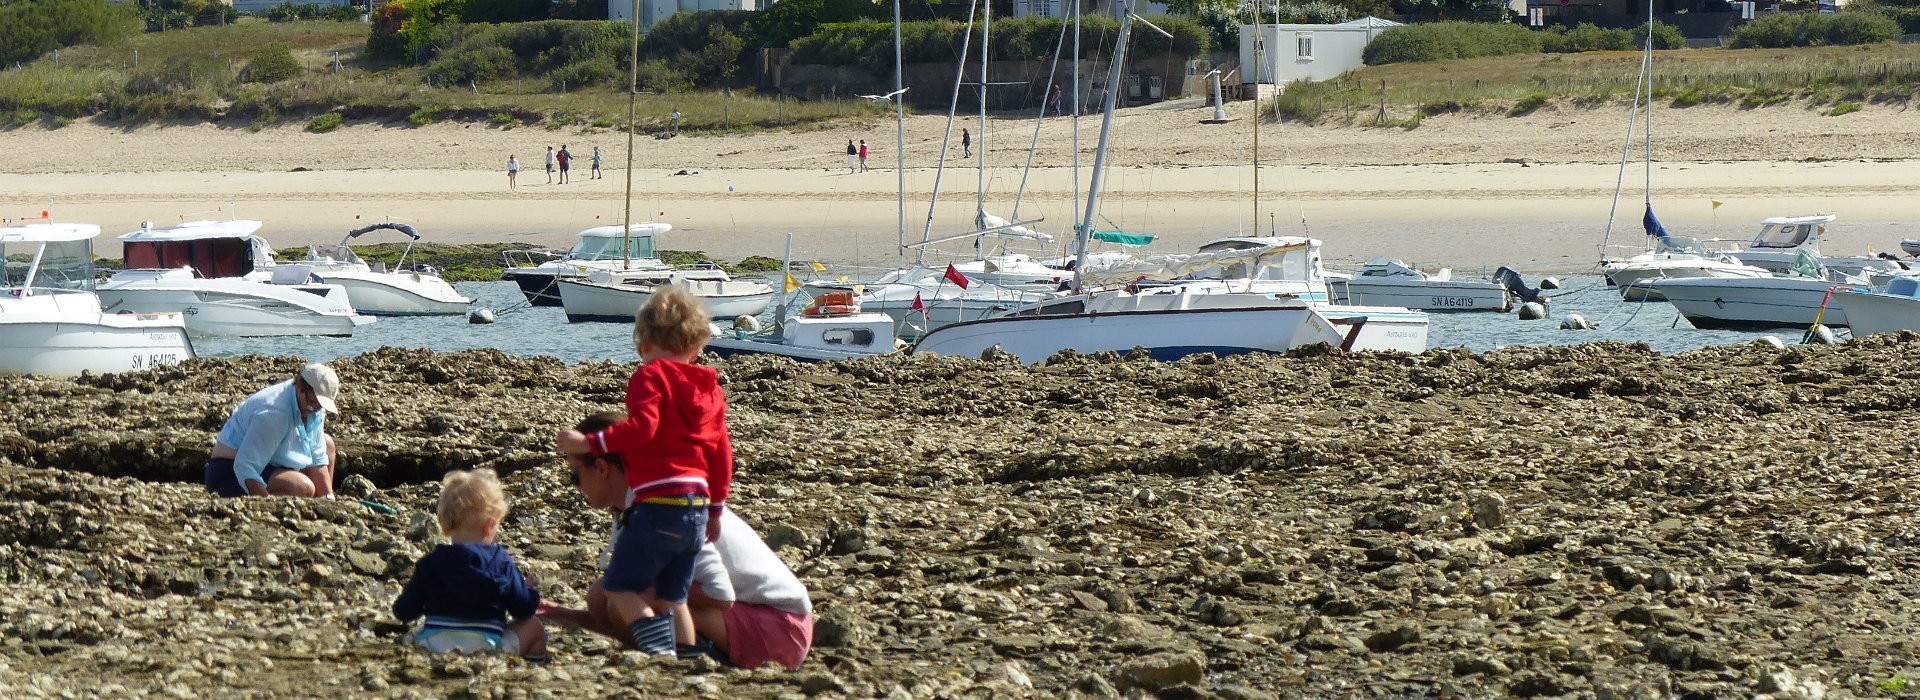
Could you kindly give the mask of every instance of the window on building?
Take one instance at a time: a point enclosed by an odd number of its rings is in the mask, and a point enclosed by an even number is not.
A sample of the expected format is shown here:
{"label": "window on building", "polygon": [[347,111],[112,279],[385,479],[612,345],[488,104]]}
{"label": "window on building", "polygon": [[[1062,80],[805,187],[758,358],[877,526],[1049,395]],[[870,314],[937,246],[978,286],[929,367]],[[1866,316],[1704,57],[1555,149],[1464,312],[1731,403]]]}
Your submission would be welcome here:
{"label": "window on building", "polygon": [[1058,0],[1034,0],[1028,3],[1027,12],[1027,16],[1044,17],[1052,17],[1056,16],[1055,9],[1055,4]]}
{"label": "window on building", "polygon": [[1296,35],[1297,49],[1297,58],[1308,59],[1313,58],[1313,35],[1309,33],[1300,33]]}

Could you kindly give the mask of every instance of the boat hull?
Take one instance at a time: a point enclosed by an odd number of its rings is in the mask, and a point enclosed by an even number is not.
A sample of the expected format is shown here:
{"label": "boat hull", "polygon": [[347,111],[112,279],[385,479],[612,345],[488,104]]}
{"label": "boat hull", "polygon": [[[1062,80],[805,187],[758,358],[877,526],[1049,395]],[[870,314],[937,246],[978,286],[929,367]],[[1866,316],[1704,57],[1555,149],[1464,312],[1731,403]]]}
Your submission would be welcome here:
{"label": "boat hull", "polygon": [[1662,280],[1652,283],[1651,289],[1659,293],[1696,327],[1704,329],[1809,327],[1817,321],[1828,326],[1844,326],[1849,324],[1848,314],[1836,305],[1829,302],[1823,314],[1821,306],[1834,284],[1823,280],[1799,278],[1703,278]]}
{"label": "boat hull", "polygon": [[1885,293],[1858,291],[1836,291],[1832,303],[1846,312],[1853,337],[1864,337],[1868,335],[1906,330],[1920,330],[1920,298]]}
{"label": "boat hull", "polygon": [[551,270],[513,269],[502,272],[503,279],[514,282],[530,305],[556,307],[563,305],[557,285],[558,275]]}
{"label": "boat hull", "polygon": [[1339,346],[1343,339],[1335,325],[1304,305],[1259,308],[1207,309],[1000,317],[952,324],[931,331],[911,348],[910,353],[975,358],[995,346],[1029,364],[1041,362],[1065,349],[1085,353],[1110,351],[1127,353],[1140,346],[1157,360],[1170,361],[1197,354],[1233,355],[1260,352],[1276,353],[1316,342]]}
{"label": "boat hull", "polygon": [[322,281],[343,287],[351,304],[358,313],[374,315],[399,316],[453,315],[465,314],[471,300],[457,293],[450,285],[436,277],[406,273],[321,273]]}
{"label": "boat hull", "polygon": [[808,362],[843,360],[877,356],[885,353],[857,352],[801,347],[766,341],[725,337],[711,338],[705,350],[724,358],[756,355],[785,357]]}
{"label": "boat hull", "polygon": [[1603,272],[1609,285],[1617,287],[1626,301],[1664,301],[1665,297],[1653,289],[1652,283],[1660,280],[1711,277],[1727,278],[1732,277],[1756,278],[1771,276],[1765,270],[1751,266],[1727,264],[1687,254],[1646,254],[1623,262],[1603,266]]}
{"label": "boat hull", "polygon": [[1510,296],[1504,288],[1494,283],[1369,280],[1361,277],[1344,284],[1351,304],[1442,311],[1506,311],[1511,309]]}
{"label": "boat hull", "polygon": [[[579,279],[562,279],[557,282],[568,322],[632,322],[638,309],[651,295],[652,286],[602,283]],[[713,318],[730,318],[740,316],[755,316],[768,308],[774,295],[772,288],[762,283],[701,281],[687,283],[713,285],[715,293],[695,292]]]}
{"label": "boat hull", "polygon": [[[342,303],[330,304],[326,298],[303,299],[296,295],[309,295],[298,288],[261,292],[234,285],[212,288],[144,287],[137,284],[116,287],[110,283],[97,289],[101,304],[109,312],[156,313],[178,313],[184,317],[187,332],[196,336],[271,337],[278,336],[351,336],[357,327],[373,321],[372,317],[356,314]],[[219,282],[223,280],[201,280],[205,282]]]}
{"label": "boat hull", "polygon": [[180,314],[103,314],[90,293],[61,293],[5,299],[0,319],[0,372],[60,376],[76,375],[85,372],[99,373],[137,371],[175,363],[196,357]]}

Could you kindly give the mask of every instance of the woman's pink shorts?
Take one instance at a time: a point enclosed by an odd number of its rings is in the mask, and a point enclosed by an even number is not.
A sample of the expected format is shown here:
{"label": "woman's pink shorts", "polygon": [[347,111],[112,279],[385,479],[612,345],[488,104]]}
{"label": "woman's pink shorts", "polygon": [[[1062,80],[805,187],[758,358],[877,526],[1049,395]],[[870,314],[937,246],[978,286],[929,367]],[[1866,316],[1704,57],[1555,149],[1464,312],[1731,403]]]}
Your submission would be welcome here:
{"label": "woman's pink shorts", "polygon": [[775,661],[789,669],[797,669],[808,655],[811,645],[813,622],[812,616],[789,613],[767,605],[736,602],[724,613],[729,645],[728,656],[735,665],[750,669],[759,668],[769,661]]}

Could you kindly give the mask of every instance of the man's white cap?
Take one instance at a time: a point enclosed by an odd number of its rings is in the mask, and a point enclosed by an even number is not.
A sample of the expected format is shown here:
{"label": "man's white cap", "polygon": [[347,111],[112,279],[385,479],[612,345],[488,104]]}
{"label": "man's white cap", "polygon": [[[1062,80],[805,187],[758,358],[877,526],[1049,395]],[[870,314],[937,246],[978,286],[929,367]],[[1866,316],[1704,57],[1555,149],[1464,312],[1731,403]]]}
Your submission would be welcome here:
{"label": "man's white cap", "polygon": [[338,414],[338,409],[335,400],[340,389],[340,381],[335,371],[327,365],[319,363],[312,363],[305,366],[299,374],[299,378],[312,390],[318,402],[326,412]]}

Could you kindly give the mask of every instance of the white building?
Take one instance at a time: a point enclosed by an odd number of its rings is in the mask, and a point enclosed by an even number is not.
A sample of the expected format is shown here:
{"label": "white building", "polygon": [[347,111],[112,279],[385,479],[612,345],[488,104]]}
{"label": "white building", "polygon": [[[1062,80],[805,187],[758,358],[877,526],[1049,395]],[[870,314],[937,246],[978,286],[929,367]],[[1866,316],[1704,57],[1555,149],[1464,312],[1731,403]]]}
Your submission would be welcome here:
{"label": "white building", "polygon": [[[639,0],[639,26],[648,27],[680,12],[692,12],[710,10],[759,10],[759,0]],[[608,0],[608,18],[615,20],[628,20],[632,17],[633,0]]]}
{"label": "white building", "polygon": [[[1343,73],[1363,66],[1362,56],[1365,46],[1383,31],[1401,24],[1371,16],[1338,24],[1276,24],[1242,25],[1240,35],[1241,74],[1243,83],[1283,84],[1303,79],[1317,81],[1331,79]],[[1256,34],[1264,36],[1264,41],[1255,41]],[[1262,60],[1255,61],[1256,48]]]}

